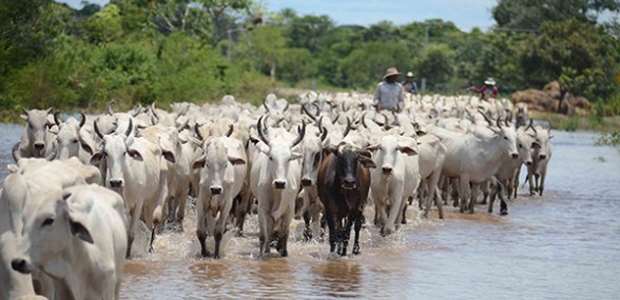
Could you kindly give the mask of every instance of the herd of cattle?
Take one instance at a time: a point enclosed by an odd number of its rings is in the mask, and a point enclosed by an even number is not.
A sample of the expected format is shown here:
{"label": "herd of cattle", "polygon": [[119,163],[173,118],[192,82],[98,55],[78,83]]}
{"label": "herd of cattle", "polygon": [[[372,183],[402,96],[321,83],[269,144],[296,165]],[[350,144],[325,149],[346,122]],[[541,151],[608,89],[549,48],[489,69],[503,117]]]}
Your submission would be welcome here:
{"label": "herd of cattle", "polygon": [[[352,254],[360,254],[359,236],[367,204],[374,205],[374,224],[383,235],[389,235],[405,224],[407,206],[416,201],[426,217],[434,205],[439,218],[443,218],[443,206],[450,202],[462,212],[473,213],[476,204],[488,203],[488,212],[492,212],[495,197],[500,199],[500,214],[507,214],[506,198],[515,198],[522,164],[527,166],[530,194],[543,193],[547,162],[551,159],[550,130],[529,121],[526,107],[514,107],[510,101],[499,99],[481,100],[475,97],[409,96],[400,112],[376,112],[371,95],[363,94],[319,94],[310,92],[301,95],[295,105],[269,94],[261,106],[239,103],[231,96],[225,96],[219,104],[174,103],[170,112],[151,106],[138,106],[127,112],[113,112],[111,105],[104,114],[66,117],[49,109],[25,111],[22,117],[28,123],[21,139],[12,149],[14,161],[0,191],[0,299],[105,299],[118,299],[123,262],[130,256],[139,221],[143,221],[152,231],[150,246],[164,223],[181,229],[188,199],[196,199],[197,238],[200,243],[202,256],[219,258],[222,236],[228,230],[235,230],[242,236],[245,216],[254,211],[258,214],[260,251],[262,256],[275,248],[281,256],[286,256],[291,220],[296,216],[306,221],[304,236],[308,239],[321,237],[321,228],[327,227],[330,252],[346,256],[352,227],[354,231]],[[206,249],[207,238],[214,238],[213,254]]]}

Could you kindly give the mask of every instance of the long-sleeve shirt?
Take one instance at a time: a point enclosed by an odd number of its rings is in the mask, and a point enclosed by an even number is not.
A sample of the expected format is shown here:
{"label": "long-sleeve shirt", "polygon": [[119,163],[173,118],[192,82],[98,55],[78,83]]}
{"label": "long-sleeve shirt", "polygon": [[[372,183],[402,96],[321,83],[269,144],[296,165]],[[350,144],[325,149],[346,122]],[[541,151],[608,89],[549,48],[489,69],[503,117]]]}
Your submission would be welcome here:
{"label": "long-sleeve shirt", "polygon": [[374,101],[378,109],[398,110],[400,105],[404,102],[404,92],[403,88],[401,84],[397,82],[390,83],[383,81],[378,84],[375,94]]}

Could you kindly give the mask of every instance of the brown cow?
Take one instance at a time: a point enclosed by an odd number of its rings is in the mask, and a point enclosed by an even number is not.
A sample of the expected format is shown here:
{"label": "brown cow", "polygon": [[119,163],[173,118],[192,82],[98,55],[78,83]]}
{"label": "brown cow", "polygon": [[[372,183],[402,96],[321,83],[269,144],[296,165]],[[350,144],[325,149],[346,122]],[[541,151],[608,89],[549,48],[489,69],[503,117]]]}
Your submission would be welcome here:
{"label": "brown cow", "polygon": [[355,224],[355,238],[352,252],[356,255],[360,254],[359,239],[359,234],[363,221],[363,210],[367,201],[370,184],[370,176],[368,168],[374,168],[376,164],[372,161],[370,152],[363,150],[356,150],[347,144],[342,144],[336,149],[325,149],[324,159],[321,163],[318,175],[318,183],[319,197],[325,208],[325,215],[329,230],[330,252],[334,252],[338,246],[338,254],[342,256],[346,255],[352,225]]}

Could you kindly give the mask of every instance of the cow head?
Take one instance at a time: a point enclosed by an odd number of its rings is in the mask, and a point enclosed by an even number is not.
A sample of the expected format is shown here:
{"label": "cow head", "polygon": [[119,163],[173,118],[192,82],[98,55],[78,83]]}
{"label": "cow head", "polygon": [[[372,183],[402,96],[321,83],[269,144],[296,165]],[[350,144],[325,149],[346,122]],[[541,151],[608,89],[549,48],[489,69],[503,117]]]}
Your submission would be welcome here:
{"label": "cow head", "polygon": [[71,194],[51,188],[48,195],[55,200],[44,201],[26,221],[19,247],[26,255],[13,259],[10,264],[14,270],[27,275],[33,270],[33,265],[44,266],[67,255],[67,250],[73,240],[78,240],[85,243],[94,244],[93,233],[88,227],[86,218],[94,203],[90,201],[78,201]]}
{"label": "cow head", "polygon": [[398,160],[400,153],[411,156],[418,154],[418,143],[413,139],[408,137],[395,135],[387,135],[381,138],[380,143],[367,147],[368,150],[375,152],[375,161],[379,163],[383,173],[386,176],[390,176],[395,166],[404,162]]}
{"label": "cow head", "polygon": [[366,150],[359,150],[350,145],[343,143],[341,143],[338,147],[325,150],[335,155],[336,167],[335,173],[336,179],[341,188],[348,190],[352,190],[358,188],[359,180],[357,176],[358,164],[360,164],[364,167],[369,168],[375,168],[376,166],[371,157],[370,151]]}
{"label": "cow head", "polygon": [[33,157],[44,157],[46,150],[46,140],[49,128],[55,124],[49,123],[48,117],[52,110],[52,108],[49,108],[45,110],[39,110],[35,109],[23,112],[25,113],[21,115],[22,119],[26,120],[27,124],[27,136],[29,141],[33,148]]}
{"label": "cow head", "polygon": [[81,114],[81,120],[78,125],[77,120],[71,118],[67,121],[63,122],[55,115],[56,121],[59,127],[59,131],[57,135],[57,159],[67,159],[71,157],[77,157],[81,146],[84,145],[84,149],[90,148],[90,146],[82,141],[80,134],[80,130],[85,122],[85,118],[84,114]]}
{"label": "cow head", "polygon": [[[205,154],[198,159],[193,164],[193,168],[201,168],[201,186],[206,185],[208,193],[212,195],[224,194],[224,187],[233,183],[235,179],[235,165],[242,165],[246,163],[246,160],[241,143],[237,140],[226,137],[218,137],[210,140],[205,143],[204,150]],[[234,148],[230,152],[229,147]]]}
{"label": "cow head", "polygon": [[517,147],[517,137],[516,131],[513,127],[509,126],[505,126],[505,123],[502,123],[499,117],[494,124],[485,113],[481,111],[480,112],[489,125],[488,127],[494,134],[494,138],[499,141],[499,146],[507,153],[510,158],[515,159],[519,159],[519,153]]}
{"label": "cow head", "polygon": [[257,148],[268,157],[272,178],[274,178],[272,184],[275,189],[285,189],[288,184],[288,172],[290,161],[302,158],[302,154],[296,151],[298,146],[304,139],[306,128],[305,122],[302,122],[302,126],[298,128],[298,135],[292,142],[285,138],[281,135],[277,136],[272,140],[263,127],[263,117],[260,117],[257,123],[257,130],[259,135],[259,139],[264,143]]}
{"label": "cow head", "polygon": [[123,134],[101,135],[96,122],[94,124],[95,131],[99,137],[103,140],[103,149],[100,151],[92,155],[90,163],[97,166],[104,158],[106,163],[106,186],[122,195],[123,188],[125,184],[124,175],[127,160],[133,160],[142,161],[143,159],[142,154],[137,150],[131,147],[134,139],[132,134],[133,126],[132,120],[130,118],[128,130]]}

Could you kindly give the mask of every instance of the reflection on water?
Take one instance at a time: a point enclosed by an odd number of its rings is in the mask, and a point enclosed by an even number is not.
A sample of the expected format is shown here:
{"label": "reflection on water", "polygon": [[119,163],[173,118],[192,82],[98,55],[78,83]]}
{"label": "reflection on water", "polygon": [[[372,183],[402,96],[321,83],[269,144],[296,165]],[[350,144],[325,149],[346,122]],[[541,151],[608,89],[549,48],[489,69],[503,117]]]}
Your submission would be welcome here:
{"label": "reflection on water", "polygon": [[[267,298],[280,299],[303,298],[320,299],[340,297],[446,299],[618,299],[620,288],[617,279],[620,274],[620,223],[617,216],[620,209],[620,152],[614,148],[592,146],[594,135],[583,133],[556,133],[553,140],[554,152],[547,181],[548,188],[543,198],[522,197],[510,204],[510,216],[487,215],[485,207],[480,207],[475,215],[461,214],[450,207],[445,220],[419,220],[417,211],[410,210],[409,215],[412,221],[393,236],[383,239],[370,224],[361,231],[362,255],[355,257],[335,258],[328,255],[328,244],[300,242],[300,221],[294,221],[288,258],[271,257],[258,260],[257,221],[255,216],[251,217],[247,227],[250,232],[246,238],[229,238],[225,257],[218,261],[199,258],[195,232],[195,213],[189,212],[185,222],[185,233],[164,232],[155,242],[156,253],[137,258],[126,264],[122,299],[203,299],[207,297],[222,298]],[[17,128],[0,125],[3,133],[0,137],[2,171],[10,156],[9,147],[18,137]]]}

